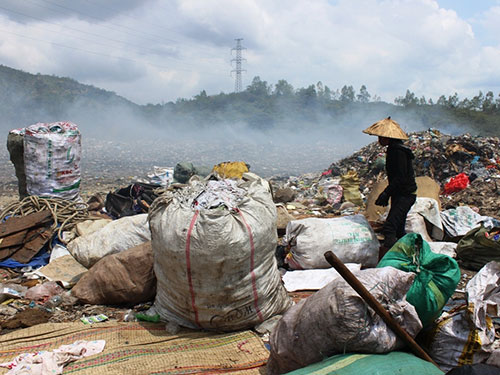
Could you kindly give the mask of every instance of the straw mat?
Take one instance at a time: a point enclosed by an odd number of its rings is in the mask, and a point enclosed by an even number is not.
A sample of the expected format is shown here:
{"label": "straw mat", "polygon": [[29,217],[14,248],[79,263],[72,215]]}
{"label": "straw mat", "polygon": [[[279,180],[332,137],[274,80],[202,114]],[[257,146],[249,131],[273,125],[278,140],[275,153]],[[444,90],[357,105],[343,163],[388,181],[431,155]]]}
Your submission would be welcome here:
{"label": "straw mat", "polygon": [[[0,336],[0,363],[9,361],[21,353],[55,349],[63,345],[72,343],[78,340],[90,341],[99,339],[107,341],[104,351],[96,355],[84,358],[69,364],[64,369],[64,374],[98,374],[102,375],[165,374],[219,374],[223,373],[240,374],[265,374],[265,367],[269,354],[261,339],[253,331],[244,331],[229,333],[214,333],[198,331],[184,330],[174,335],[167,333],[164,324],[129,322],[107,322],[88,325],[79,322],[75,323],[47,323],[16,331]],[[0,368],[0,374],[6,373],[8,369]]]}

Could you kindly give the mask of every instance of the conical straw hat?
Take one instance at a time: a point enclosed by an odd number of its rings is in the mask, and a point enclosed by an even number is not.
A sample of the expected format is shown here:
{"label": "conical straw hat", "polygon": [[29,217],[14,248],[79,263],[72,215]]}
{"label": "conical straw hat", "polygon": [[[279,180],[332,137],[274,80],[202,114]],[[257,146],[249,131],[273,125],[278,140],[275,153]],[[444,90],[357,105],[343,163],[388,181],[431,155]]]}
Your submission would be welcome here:
{"label": "conical straw hat", "polygon": [[389,117],[377,122],[372,125],[368,128],[362,131],[365,133],[370,135],[379,136],[390,138],[406,140],[409,138],[397,122],[393,120]]}

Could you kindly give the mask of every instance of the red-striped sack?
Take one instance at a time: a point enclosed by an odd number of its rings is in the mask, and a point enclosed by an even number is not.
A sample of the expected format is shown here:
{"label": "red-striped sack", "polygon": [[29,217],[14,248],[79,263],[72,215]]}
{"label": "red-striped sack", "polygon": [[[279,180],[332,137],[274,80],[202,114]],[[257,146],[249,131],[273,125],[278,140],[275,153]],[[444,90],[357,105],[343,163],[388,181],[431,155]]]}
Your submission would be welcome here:
{"label": "red-striped sack", "polygon": [[157,279],[157,292],[154,307],[164,321],[172,321],[185,327],[229,331],[249,328],[287,309],[291,303],[282,284],[274,255],[277,243],[276,221],[277,217],[275,205],[272,200],[268,182],[249,172],[240,180],[194,181],[187,187],[167,194],[155,200],[150,210],[149,219],[154,257],[154,269]]}

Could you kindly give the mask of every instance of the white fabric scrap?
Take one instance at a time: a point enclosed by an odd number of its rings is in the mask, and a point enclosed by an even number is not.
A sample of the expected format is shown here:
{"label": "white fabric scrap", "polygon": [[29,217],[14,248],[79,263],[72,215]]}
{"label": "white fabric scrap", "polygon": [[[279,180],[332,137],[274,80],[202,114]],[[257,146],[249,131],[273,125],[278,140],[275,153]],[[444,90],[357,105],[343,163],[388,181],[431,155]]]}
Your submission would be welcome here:
{"label": "white fabric scrap", "polygon": [[17,356],[13,361],[0,364],[0,367],[10,368],[6,375],[23,375],[28,374],[35,375],[58,374],[63,374],[64,365],[82,358],[97,354],[103,351],[105,344],[105,340],[88,341],[80,340],[68,345],[63,345],[52,351],[41,351],[33,353],[24,353]]}
{"label": "white fabric scrap", "polygon": [[223,179],[225,180],[213,181],[209,181],[206,186],[205,190],[196,197],[192,203],[196,210],[215,208],[220,206],[224,206],[231,210],[232,209],[238,206],[239,202],[243,199],[246,194],[245,190],[237,186],[237,180]]}
{"label": "white fabric scrap", "polygon": [[[338,272],[333,268],[326,269],[318,269],[300,270],[288,271],[283,275],[282,280],[287,291],[290,292],[301,290],[319,290],[336,278],[340,276]],[[351,263],[347,263],[346,266],[350,271],[356,271],[361,269],[361,264]]]}

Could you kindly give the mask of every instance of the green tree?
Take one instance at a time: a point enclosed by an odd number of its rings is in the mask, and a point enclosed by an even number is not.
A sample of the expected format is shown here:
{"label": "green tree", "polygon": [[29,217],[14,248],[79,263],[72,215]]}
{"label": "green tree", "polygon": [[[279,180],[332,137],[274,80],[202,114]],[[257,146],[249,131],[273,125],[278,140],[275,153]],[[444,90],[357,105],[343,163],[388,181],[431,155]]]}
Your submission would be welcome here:
{"label": "green tree", "polygon": [[357,99],[359,102],[366,103],[370,101],[371,95],[369,94],[365,85],[362,85],[360,89],[358,96],[357,94]]}
{"label": "green tree", "polygon": [[254,77],[251,84],[247,87],[246,91],[249,93],[259,97],[265,97],[269,95],[271,90],[266,81],[262,81],[259,76],[255,76],[257,77]]}
{"label": "green tree", "polygon": [[449,96],[447,103],[447,106],[450,108],[456,108],[458,105],[459,101],[458,94],[455,92],[453,96]]}
{"label": "green tree", "polygon": [[292,85],[285,80],[281,78],[276,84],[273,93],[274,95],[279,96],[290,97],[294,95],[294,89]]}
{"label": "green tree", "polygon": [[419,104],[419,100],[414,93],[407,89],[405,97],[399,97],[394,100],[395,104],[400,105],[405,107],[418,105]]}
{"label": "green tree", "polygon": [[353,87],[354,86],[348,86],[344,85],[341,90],[340,97],[340,101],[343,102],[353,102],[355,97],[355,91]]}
{"label": "green tree", "polygon": [[302,88],[297,91],[297,96],[302,104],[306,104],[306,105],[310,104],[316,99],[317,95],[315,85],[311,85],[306,88]]}
{"label": "green tree", "polygon": [[483,91],[479,91],[478,95],[477,95],[472,98],[470,102],[471,104],[471,109],[478,111],[482,109],[483,104],[484,100],[484,96],[482,92]]}
{"label": "green tree", "polygon": [[443,106],[443,107],[448,105],[448,102],[445,96],[443,95],[441,95],[438,99],[436,103],[437,105],[442,106]]}
{"label": "green tree", "polygon": [[488,91],[485,96],[484,100],[482,104],[482,111],[487,112],[491,112],[495,110],[496,108],[495,100],[494,99],[494,95],[492,91]]}

